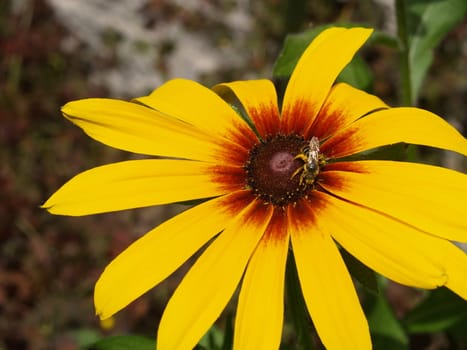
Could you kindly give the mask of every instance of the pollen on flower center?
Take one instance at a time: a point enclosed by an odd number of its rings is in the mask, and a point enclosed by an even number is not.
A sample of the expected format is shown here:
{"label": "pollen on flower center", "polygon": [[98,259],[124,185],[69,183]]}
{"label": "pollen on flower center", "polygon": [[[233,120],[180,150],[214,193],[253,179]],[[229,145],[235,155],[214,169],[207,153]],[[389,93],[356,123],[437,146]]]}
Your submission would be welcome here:
{"label": "pollen on flower center", "polygon": [[266,139],[256,145],[250,150],[248,161],[245,164],[245,168],[247,180],[247,185],[254,193],[259,198],[268,203],[279,206],[283,206],[295,202],[306,195],[311,187],[306,183],[300,182],[300,176],[294,176],[304,165],[304,160],[296,156],[302,152],[303,147],[307,144],[303,137],[296,135],[277,135]]}

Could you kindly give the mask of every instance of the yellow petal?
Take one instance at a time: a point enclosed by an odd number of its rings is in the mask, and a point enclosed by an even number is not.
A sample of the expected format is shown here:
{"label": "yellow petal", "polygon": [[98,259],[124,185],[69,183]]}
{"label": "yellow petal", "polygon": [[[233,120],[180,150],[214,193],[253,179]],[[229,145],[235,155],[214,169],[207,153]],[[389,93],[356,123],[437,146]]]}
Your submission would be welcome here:
{"label": "yellow petal", "polygon": [[264,206],[260,201],[255,201],[239,213],[235,219],[229,223],[225,230],[219,236],[203,253],[184,278],[169,301],[161,319],[158,332],[157,345],[157,350],[172,350],[192,349],[217,318],[233,294],[241,278],[247,263],[251,255],[264,232],[272,213],[270,206]]}
{"label": "yellow petal", "polygon": [[385,108],[389,108],[386,104],[377,97],[344,83],[340,83],[333,86],[329,95],[314,122],[305,134],[305,139],[309,139],[313,136],[317,136],[320,140],[325,139],[337,131],[347,126],[361,117],[370,113],[370,112]]}
{"label": "yellow petal", "polygon": [[226,227],[233,218],[232,213],[226,209],[229,203],[236,201],[238,194],[232,194],[223,197],[211,200],[189,209],[169,220],[147,233],[131,245],[113,260],[105,269],[96,284],[94,297],[97,314],[103,319],[110,317],[134,300],[165,279],[208,241]]}
{"label": "yellow petal", "polygon": [[155,90],[148,96],[137,98],[136,101],[148,106],[155,110],[193,125],[207,133],[222,136],[230,135],[233,130],[242,129],[254,136],[247,124],[230,106],[211,90],[194,81],[183,79],[175,79],[169,81]]}
{"label": "yellow petal", "polygon": [[448,278],[445,286],[453,291],[465,300],[467,300],[467,254],[462,250],[449,242],[446,242],[440,246],[437,252],[443,262],[447,272]]}
{"label": "yellow petal", "polygon": [[234,348],[244,350],[278,349],[280,345],[283,321],[285,268],[289,243],[289,237],[286,227],[284,211],[280,209],[276,209],[272,220],[249,262],[243,281],[240,293],[235,323]]}
{"label": "yellow petal", "polygon": [[[353,284],[345,265],[335,244],[327,232],[319,229],[312,224],[321,218],[322,213],[313,214],[315,208],[302,203],[290,211],[290,226],[293,250],[300,282],[306,304],[320,339],[328,350],[353,349],[371,349],[371,341],[367,322],[361,307]],[[296,212],[307,213],[317,220],[300,220]]]}
{"label": "yellow petal", "polygon": [[256,129],[261,137],[265,139],[268,135],[277,134],[280,125],[276,91],[274,86],[270,80],[252,80],[250,81],[238,81],[216,85],[213,90],[221,96],[229,97],[229,93],[233,92],[240,102],[254,124]]}
{"label": "yellow petal", "polygon": [[402,142],[439,148],[453,151],[467,155],[467,141],[457,130],[437,115],[421,109],[408,107],[388,109],[376,112],[358,120],[348,127],[341,130],[332,136],[328,141],[321,145],[321,150],[327,157],[336,158],[347,156],[377,147]]}
{"label": "yellow petal", "polygon": [[421,164],[387,161],[359,161],[357,162],[340,162],[329,165],[321,175],[320,185],[330,192],[345,199],[386,214],[421,230],[445,239],[460,241],[467,241],[467,176],[462,173],[439,167]]}
{"label": "yellow petal", "polygon": [[358,28],[331,28],[322,32],[307,48],[298,62],[290,79],[284,96],[282,113],[283,129],[284,133],[294,133],[301,134],[312,124],[329,92],[334,81],[343,68],[349,63],[356,52],[364,43],[372,33],[372,29]]}
{"label": "yellow petal", "polygon": [[313,201],[313,206],[321,207],[320,212],[315,214],[320,218],[317,222],[319,230],[328,232],[350,253],[366,265],[385,276],[399,283],[420,288],[431,289],[445,284],[448,278],[444,263],[438,253],[438,249],[449,242],[421,232],[412,227],[374,211],[331,196],[319,191]]}
{"label": "yellow petal", "polygon": [[195,161],[177,160],[147,159],[115,163],[94,168],[79,174],[66,183],[42,205],[51,213],[76,216],[114,211],[176,202],[216,196],[226,192],[213,180],[212,165]]}
{"label": "yellow petal", "polygon": [[215,137],[204,132],[191,125],[138,104],[119,100],[94,98],[75,101],[66,104],[62,109],[64,116],[84,130],[89,136],[109,146],[136,153],[203,160],[213,160],[215,145],[218,141]]}

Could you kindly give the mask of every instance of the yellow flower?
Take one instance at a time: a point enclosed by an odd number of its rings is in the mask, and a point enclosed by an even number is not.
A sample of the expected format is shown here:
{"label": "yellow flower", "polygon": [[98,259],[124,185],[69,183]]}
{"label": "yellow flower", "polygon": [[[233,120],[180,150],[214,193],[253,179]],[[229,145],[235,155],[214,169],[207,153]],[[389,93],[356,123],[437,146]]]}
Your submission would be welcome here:
{"label": "yellow flower", "polygon": [[[152,230],[135,242],[109,264],[96,284],[95,301],[97,312],[103,319],[108,318],[166,278],[206,243],[210,243],[183,279],[168,303],[159,326],[157,349],[191,349],[211,326],[241,283],[235,323],[234,349],[275,349],[279,347],[283,322],[284,276],[289,244],[292,248],[305,301],[321,340],[328,349],[371,349],[368,326],[351,279],[338,249],[338,244],[372,269],[393,280],[406,285],[429,289],[445,286],[467,299],[467,257],[451,241],[467,241],[466,201],[467,183],[465,174],[435,166],[382,160],[350,161],[344,157],[385,145],[402,142],[430,146],[467,154],[467,142],[454,128],[432,113],[416,108],[390,108],[376,97],[342,83],[333,85],[335,78],[372,33],[371,29],[330,28],[319,35],[304,52],[289,81],[280,111],[274,85],[268,80],[239,81],[217,85],[211,90],[189,80],[171,80],[150,94],[130,102],[108,99],[87,99],[69,103],[63,107],[63,114],[93,138],[107,145],[127,151],[166,158],[129,161],[97,167],[77,175],[54,194],[43,206],[54,214],[83,215],[198,199],[205,200]],[[249,120],[243,118],[223,99],[239,101]]]}

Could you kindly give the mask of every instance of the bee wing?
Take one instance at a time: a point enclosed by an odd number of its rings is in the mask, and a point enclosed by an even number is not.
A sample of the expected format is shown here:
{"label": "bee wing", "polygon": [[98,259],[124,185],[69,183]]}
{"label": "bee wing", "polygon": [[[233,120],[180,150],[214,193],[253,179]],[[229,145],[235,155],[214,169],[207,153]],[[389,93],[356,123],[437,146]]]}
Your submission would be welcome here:
{"label": "bee wing", "polygon": [[319,140],[317,137],[313,136],[310,141],[309,146],[309,151],[308,156],[309,154],[309,159],[308,159],[310,163],[313,162],[318,162],[319,156],[319,152],[320,148],[319,147],[320,145]]}

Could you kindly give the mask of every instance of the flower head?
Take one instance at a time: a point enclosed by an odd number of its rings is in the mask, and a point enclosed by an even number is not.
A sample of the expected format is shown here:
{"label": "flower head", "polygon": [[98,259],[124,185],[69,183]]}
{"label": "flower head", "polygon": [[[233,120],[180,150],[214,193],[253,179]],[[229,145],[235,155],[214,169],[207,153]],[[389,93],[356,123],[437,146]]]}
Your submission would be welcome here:
{"label": "flower head", "polygon": [[[110,263],[96,284],[95,303],[100,318],[109,317],[162,281],[204,245],[209,244],[180,283],[167,305],[158,329],[158,349],[191,349],[218,317],[240,283],[241,283],[235,323],[234,349],[275,349],[279,347],[283,321],[284,277],[289,245],[293,252],[304,299],[321,340],[328,349],[370,349],[371,345],[368,327],[350,276],[339,252],[340,245],[366,265],[393,280],[406,285],[429,289],[445,286],[467,299],[467,257],[450,240],[467,241],[465,214],[467,183],[464,173],[423,164],[375,160],[344,160],[349,156],[381,146],[402,142],[430,146],[467,154],[467,142],[454,128],[432,113],[417,108],[390,108],[378,98],[343,83],[333,85],[336,77],[371,34],[371,30],[362,28],[331,28],[319,35],[304,52],[290,79],[280,109],[274,85],[268,80],[239,81],[221,84],[210,90],[190,80],[171,80],[150,94],[130,102],[108,99],[87,99],[69,103],[63,107],[63,114],[93,138],[107,145],[128,151],[165,158],[129,161],[97,167],[77,175],[54,194],[44,205],[52,214],[83,215],[197,199],[205,200],[152,230],[135,242]],[[240,103],[241,114],[227,102],[234,99]]]}

